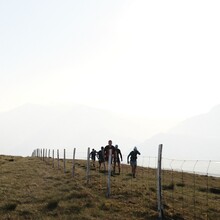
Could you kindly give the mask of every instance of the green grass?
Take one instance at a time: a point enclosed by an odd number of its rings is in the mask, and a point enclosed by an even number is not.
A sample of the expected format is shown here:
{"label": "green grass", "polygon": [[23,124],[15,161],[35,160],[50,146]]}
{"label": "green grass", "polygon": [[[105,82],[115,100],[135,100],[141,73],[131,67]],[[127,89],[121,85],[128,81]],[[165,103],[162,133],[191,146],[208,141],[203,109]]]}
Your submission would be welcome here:
{"label": "green grass", "polygon": [[[58,169],[56,161],[55,167],[52,166],[52,159],[44,161],[39,158],[23,157],[0,156],[0,219],[75,219],[90,220],[105,219],[107,220],[157,219],[158,215],[157,208],[157,203],[156,172],[154,169],[138,167],[137,172],[137,178],[132,178],[130,174],[130,166],[123,165],[121,169],[121,174],[111,177],[111,191],[109,199],[106,197],[107,189],[107,175],[103,172],[91,168],[89,179],[86,179],[86,162],[82,160],[76,160],[75,174],[72,178],[72,164],[70,160],[66,162],[66,173],[64,173],[62,161],[60,159],[60,169]],[[220,186],[220,182],[218,178],[167,171],[163,171],[163,179],[162,177],[164,211],[166,219],[220,219],[220,197],[219,192]]]}

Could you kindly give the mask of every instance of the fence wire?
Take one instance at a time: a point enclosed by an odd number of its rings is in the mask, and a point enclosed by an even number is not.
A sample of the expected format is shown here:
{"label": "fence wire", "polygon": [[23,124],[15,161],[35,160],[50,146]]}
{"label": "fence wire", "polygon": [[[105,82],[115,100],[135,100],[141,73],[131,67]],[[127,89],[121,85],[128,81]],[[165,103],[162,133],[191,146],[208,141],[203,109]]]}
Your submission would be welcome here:
{"label": "fence wire", "polygon": [[[220,219],[220,161],[179,160],[162,158],[162,192],[163,206],[165,219],[202,219]],[[131,171],[131,167],[125,163],[127,160],[127,155],[123,155],[123,161],[121,164],[121,169],[120,176],[117,165],[115,174],[111,176],[111,198],[128,200],[129,203],[134,203],[133,198],[135,198],[135,202],[139,201],[139,206],[145,209],[141,211],[147,216],[151,216],[157,212],[157,157],[138,156],[138,161],[137,174],[136,178],[132,178]],[[87,160],[88,152],[76,152],[75,160],[73,160],[73,151],[56,150],[50,149],[46,151],[45,149],[38,149],[33,152],[32,156],[37,156],[54,168],[71,175],[74,173],[73,178],[80,178],[84,180],[85,186],[91,187],[102,195],[107,195],[107,178],[108,180],[107,164],[102,164],[100,170],[97,160],[94,166],[91,160]]]}

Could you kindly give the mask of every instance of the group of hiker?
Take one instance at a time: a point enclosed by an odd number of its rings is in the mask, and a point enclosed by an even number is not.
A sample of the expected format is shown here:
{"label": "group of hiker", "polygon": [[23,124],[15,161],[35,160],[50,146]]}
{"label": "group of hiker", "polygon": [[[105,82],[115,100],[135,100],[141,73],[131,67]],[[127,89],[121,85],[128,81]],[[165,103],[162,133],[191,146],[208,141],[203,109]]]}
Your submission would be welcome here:
{"label": "group of hiker", "polygon": [[[118,169],[118,174],[120,174],[121,170],[120,162],[124,160],[123,159],[121,151],[118,147],[118,145],[113,146],[112,144],[112,140],[108,140],[108,146],[107,144],[104,148],[103,145],[99,151],[97,151],[94,149],[91,150],[90,157],[91,157],[93,166],[95,167],[96,156],[98,158],[99,166],[99,170],[101,170],[101,167],[103,163],[104,169],[105,170],[106,170],[106,166],[105,162],[108,162],[109,160],[109,155],[111,159],[110,163],[112,164],[113,168],[113,172],[115,175],[116,167],[117,165]],[[137,149],[137,147],[133,147],[135,148],[128,154],[127,159],[127,163],[131,165],[132,177],[135,178],[136,176],[137,159],[137,155],[140,155],[140,153]],[[110,153],[111,151],[111,155]]]}

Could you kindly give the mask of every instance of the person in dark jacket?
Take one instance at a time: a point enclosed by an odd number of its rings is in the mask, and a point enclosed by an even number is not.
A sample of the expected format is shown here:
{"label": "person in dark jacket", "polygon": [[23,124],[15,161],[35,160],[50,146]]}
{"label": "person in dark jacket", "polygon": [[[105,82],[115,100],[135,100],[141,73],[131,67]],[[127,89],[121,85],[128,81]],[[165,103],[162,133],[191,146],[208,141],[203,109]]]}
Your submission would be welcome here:
{"label": "person in dark jacket", "polygon": [[90,156],[92,160],[93,167],[95,167],[96,155],[97,153],[95,149],[92,149],[92,153],[91,151]]}
{"label": "person in dark jacket", "polygon": [[[115,154],[115,148],[112,144],[112,140],[109,140],[108,143],[109,144],[105,146],[104,150],[105,160],[107,163],[108,165],[109,156],[111,156],[111,163],[111,165],[113,161],[113,174],[115,170],[115,164],[114,160],[115,162],[115,156],[114,158]],[[111,151],[111,155],[110,154],[110,149]]]}
{"label": "person in dark jacket", "polygon": [[115,145],[115,158],[114,163],[115,163],[114,167],[116,168],[116,164],[117,164],[119,172],[120,175],[120,162],[123,160],[121,151],[118,147],[118,145]]}
{"label": "person in dark jacket", "polygon": [[106,170],[105,165],[104,151],[104,147],[102,145],[101,150],[99,150],[97,154],[99,163],[99,170],[101,169],[101,165],[103,162],[104,166],[104,170]]}
{"label": "person in dark jacket", "polygon": [[132,175],[134,179],[136,176],[137,159],[137,155],[140,155],[140,153],[137,149],[137,147],[134,147],[133,151],[131,151],[127,157],[127,162],[129,165],[129,157],[130,159],[130,163],[132,171]]}

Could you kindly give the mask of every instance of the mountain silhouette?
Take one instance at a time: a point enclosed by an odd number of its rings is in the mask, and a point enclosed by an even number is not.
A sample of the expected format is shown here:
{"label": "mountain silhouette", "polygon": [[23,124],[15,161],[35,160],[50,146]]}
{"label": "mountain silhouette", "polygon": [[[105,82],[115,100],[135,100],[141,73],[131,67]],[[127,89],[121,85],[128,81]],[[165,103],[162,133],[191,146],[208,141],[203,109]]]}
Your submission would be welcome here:
{"label": "mountain silhouette", "polygon": [[188,160],[216,160],[220,161],[220,104],[209,111],[208,113],[196,116],[183,121],[171,129],[166,133],[162,133],[155,135],[147,140],[143,143],[141,145],[145,155],[157,156],[157,149],[159,144],[163,144],[163,156],[169,158]]}
{"label": "mountain silhouette", "polygon": [[50,106],[30,104],[26,104],[10,111],[0,113],[0,131],[1,135],[0,142],[0,154],[28,156],[32,153],[33,149],[39,148],[56,149],[67,149],[67,152],[72,152],[72,148],[77,148],[77,153],[81,152],[80,157],[86,157],[87,147],[98,149],[102,146],[106,145],[109,139],[113,139],[113,144],[118,144],[121,149],[123,154],[128,154],[133,147],[137,146],[143,156],[148,156],[157,157],[158,145],[163,143],[163,157],[187,160],[220,160],[220,104],[207,113],[190,118],[181,122],[165,133],[158,133],[145,141],[141,140],[140,136],[145,137],[145,133],[148,134],[151,128],[155,129],[159,121],[153,121],[141,119],[137,120],[128,118],[106,111],[81,105],[58,105]]}
{"label": "mountain silhouette", "polygon": [[87,152],[87,147],[99,149],[102,145],[107,145],[108,140],[112,139],[114,144],[118,144],[119,146],[124,148],[134,146],[138,141],[130,135],[133,133],[134,123],[124,118],[109,112],[81,105],[74,105],[68,106],[64,105],[48,106],[30,104],[26,104],[7,112],[5,112],[0,114],[0,131],[1,135],[0,144],[1,149],[0,154],[5,154],[26,156],[31,155],[32,150],[38,148],[58,148],[62,149],[66,148],[72,151],[75,146],[80,151]]}

